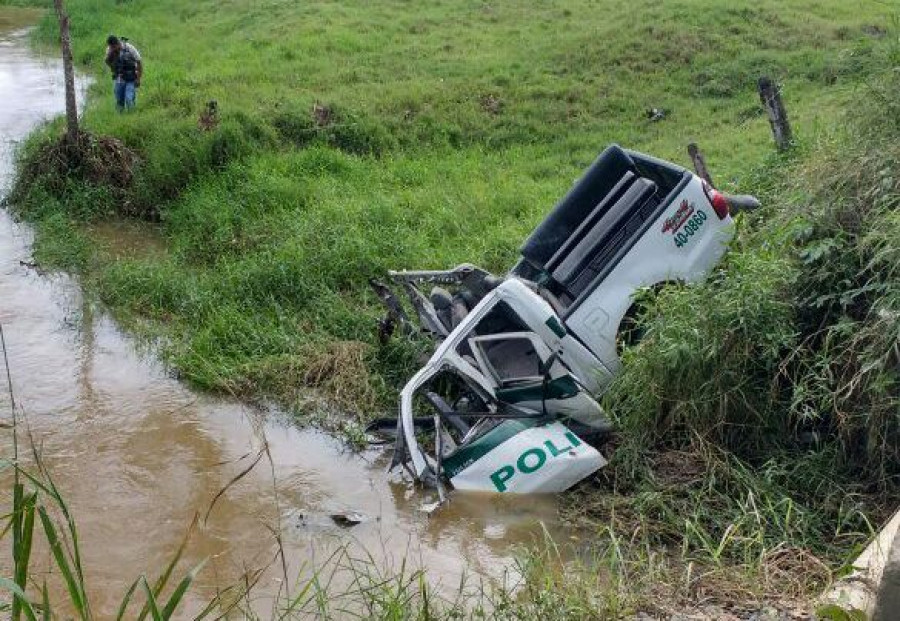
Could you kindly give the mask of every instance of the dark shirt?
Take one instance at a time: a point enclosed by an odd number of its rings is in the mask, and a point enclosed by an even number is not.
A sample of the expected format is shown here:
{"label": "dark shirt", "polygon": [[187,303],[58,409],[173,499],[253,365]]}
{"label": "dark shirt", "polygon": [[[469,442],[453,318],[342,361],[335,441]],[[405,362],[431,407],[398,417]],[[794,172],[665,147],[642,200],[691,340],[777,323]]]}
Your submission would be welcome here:
{"label": "dark shirt", "polygon": [[126,82],[135,82],[139,78],[141,61],[141,57],[139,52],[134,46],[127,42],[123,42],[121,46],[116,50],[111,50],[108,46],[106,53],[105,62],[112,72],[113,79],[121,79]]}

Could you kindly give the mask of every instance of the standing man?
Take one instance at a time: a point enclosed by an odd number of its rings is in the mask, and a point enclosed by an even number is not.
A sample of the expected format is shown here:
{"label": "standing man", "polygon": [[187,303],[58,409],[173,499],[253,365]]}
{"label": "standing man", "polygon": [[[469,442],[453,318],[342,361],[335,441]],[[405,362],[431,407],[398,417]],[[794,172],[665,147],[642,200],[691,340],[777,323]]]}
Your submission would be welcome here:
{"label": "standing man", "polygon": [[107,40],[107,48],[105,61],[111,70],[114,83],[114,92],[117,108],[120,111],[133,108],[136,103],[136,89],[140,86],[143,68],[140,54],[138,50],[124,38],[119,38],[114,35],[110,35]]}

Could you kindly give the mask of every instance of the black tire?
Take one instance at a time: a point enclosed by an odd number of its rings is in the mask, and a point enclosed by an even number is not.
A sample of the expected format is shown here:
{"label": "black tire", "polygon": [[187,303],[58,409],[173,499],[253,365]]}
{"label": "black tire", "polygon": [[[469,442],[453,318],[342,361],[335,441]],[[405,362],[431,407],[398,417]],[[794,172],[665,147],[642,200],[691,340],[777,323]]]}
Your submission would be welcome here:
{"label": "black tire", "polygon": [[[620,358],[626,348],[637,346],[643,340],[647,330],[638,325],[638,318],[643,304],[639,301],[634,301],[626,312],[619,324],[616,335],[616,344],[617,354]],[[650,296],[656,296],[664,287],[683,284],[675,279],[674,281],[665,281],[657,283],[651,287],[652,292]]]}
{"label": "black tire", "polygon": [[638,324],[638,317],[641,305],[638,303],[633,303],[628,309],[619,324],[616,335],[616,351],[618,356],[621,357],[626,348],[635,347],[642,341],[646,331]]}

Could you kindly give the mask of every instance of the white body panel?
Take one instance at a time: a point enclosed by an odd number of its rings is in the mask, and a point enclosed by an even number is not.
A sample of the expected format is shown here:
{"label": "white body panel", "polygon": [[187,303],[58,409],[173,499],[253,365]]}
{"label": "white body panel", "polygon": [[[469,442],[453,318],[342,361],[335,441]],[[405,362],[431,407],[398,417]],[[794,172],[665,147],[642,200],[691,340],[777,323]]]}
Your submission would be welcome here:
{"label": "white body panel", "polygon": [[529,428],[510,438],[482,457],[451,479],[453,486],[459,490],[513,493],[557,493],[565,490],[604,466],[607,462],[598,451],[578,438],[561,423],[553,423],[545,426]]}
{"label": "white body panel", "polygon": [[[572,332],[614,373],[620,368],[616,347],[616,338],[620,322],[631,305],[633,294],[642,288],[665,282],[691,282],[701,279],[720,261],[733,234],[733,222],[731,218],[719,219],[705,195],[700,178],[694,177],[680,194],[596,289],[565,320],[565,327]],[[675,236],[681,228],[663,231],[665,224],[681,207],[684,200],[695,211],[702,210],[707,216],[700,230],[679,248],[675,242]]]}

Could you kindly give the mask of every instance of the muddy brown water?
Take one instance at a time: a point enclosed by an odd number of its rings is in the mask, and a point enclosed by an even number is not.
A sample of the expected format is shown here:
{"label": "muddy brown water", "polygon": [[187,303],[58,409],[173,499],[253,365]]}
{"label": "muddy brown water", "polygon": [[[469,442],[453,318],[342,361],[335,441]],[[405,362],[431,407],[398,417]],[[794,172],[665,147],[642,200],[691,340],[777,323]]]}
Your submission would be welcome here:
{"label": "muddy brown water", "polygon": [[[216,591],[234,583],[246,570],[266,567],[277,550],[270,528],[280,528],[291,583],[322,563],[333,550],[345,546],[371,556],[383,570],[399,569],[405,557],[410,567],[427,568],[430,577],[452,591],[464,573],[497,577],[511,566],[515,546],[541,536],[543,523],[556,538],[573,536],[558,523],[556,499],[458,495],[431,516],[421,510],[432,498],[386,470],[390,455],[383,448],[351,453],[340,441],[318,431],[300,429],[277,412],[260,412],[229,400],[196,393],[175,380],[155,358],[122,333],[103,311],[83,298],[76,281],[64,275],[43,275],[30,268],[32,232],[0,209],[0,317],[6,337],[15,396],[45,460],[77,521],[89,592],[94,612],[102,618],[112,615],[131,581],[143,572],[155,576],[171,558],[195,514],[206,514],[215,495],[246,467],[266,441],[273,461],[264,460],[220,498],[192,538],[179,572],[209,558],[181,613],[198,610]],[[0,189],[10,184],[14,147],[32,128],[63,110],[62,70],[58,62],[38,57],[28,46],[25,31],[0,33]],[[264,573],[254,591],[254,608],[269,611],[283,571],[276,564]],[[97,231],[99,240],[131,249],[135,244],[133,228],[106,226]],[[340,527],[328,516],[349,511],[361,514],[365,521],[351,528]],[[9,571],[9,538],[0,541],[3,571]],[[0,414],[9,419],[9,399],[5,389],[0,390]],[[1,482],[4,506],[10,502],[9,473]],[[3,457],[11,455],[10,431],[4,431]],[[58,582],[51,581],[60,599],[65,597]],[[49,566],[46,550],[36,562]]]}

